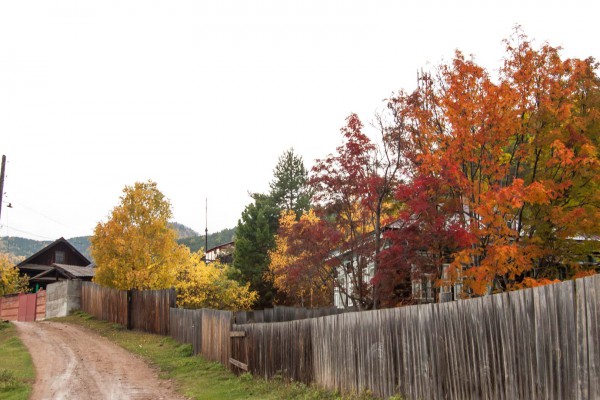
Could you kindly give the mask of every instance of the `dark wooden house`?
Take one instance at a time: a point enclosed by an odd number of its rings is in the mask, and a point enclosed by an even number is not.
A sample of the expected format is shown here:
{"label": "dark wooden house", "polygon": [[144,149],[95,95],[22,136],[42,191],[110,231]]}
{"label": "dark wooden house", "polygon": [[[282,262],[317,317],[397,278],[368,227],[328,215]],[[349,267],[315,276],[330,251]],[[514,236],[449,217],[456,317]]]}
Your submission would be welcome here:
{"label": "dark wooden house", "polygon": [[76,279],[84,281],[91,281],[95,274],[95,269],[91,266],[80,266],[61,264],[54,263],[49,267],[51,268],[31,278],[30,279],[30,285],[42,288],[44,288],[49,284],[59,281],[66,280],[72,280]]}
{"label": "dark wooden house", "polygon": [[[29,257],[18,264],[17,267],[22,275],[27,275],[30,280],[30,287],[35,291],[41,288],[45,288],[47,284],[64,279],[81,279],[90,280],[93,275],[93,269],[90,261],[65,239],[62,237]],[[69,266],[79,267],[75,273],[69,272]],[[80,270],[81,267],[89,268],[89,270]],[[74,276],[82,275],[78,277]]]}

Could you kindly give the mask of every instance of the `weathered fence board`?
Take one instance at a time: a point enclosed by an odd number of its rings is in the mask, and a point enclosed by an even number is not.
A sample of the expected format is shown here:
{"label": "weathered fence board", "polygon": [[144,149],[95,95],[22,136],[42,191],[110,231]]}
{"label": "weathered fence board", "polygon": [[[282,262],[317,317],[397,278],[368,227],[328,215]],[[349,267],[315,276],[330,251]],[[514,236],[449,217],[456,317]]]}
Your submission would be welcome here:
{"label": "weathered fence board", "polygon": [[594,398],[600,391],[600,276],[594,276],[576,280],[576,331],[577,345],[576,362],[577,380],[576,399],[582,399]]}
{"label": "weathered fence board", "polygon": [[229,366],[230,339],[230,335],[232,316],[232,312],[228,311],[222,311],[207,309],[202,309],[201,348],[201,354],[206,358],[210,360],[219,362],[225,366]]}
{"label": "weathered fence board", "polygon": [[170,308],[175,307],[176,297],[174,288],[165,290],[146,290],[142,291],[134,290],[130,290],[130,328],[147,332],[164,335],[169,335],[170,322]]}
{"label": "weathered fence board", "polygon": [[181,343],[185,343],[192,344],[194,354],[199,354],[201,351],[202,329],[202,309],[192,309],[170,308],[170,334],[173,338]]}
{"label": "weathered fence board", "polygon": [[99,319],[120,324],[129,328],[164,335],[169,335],[169,307],[174,307],[176,298],[174,289],[164,290],[154,290],[140,291],[134,290],[128,291],[102,287],[92,282],[82,282],[81,309]]}
{"label": "weathered fence board", "polygon": [[99,319],[119,324],[124,326],[128,326],[128,297],[126,291],[103,287],[90,282],[82,282],[82,286],[81,309],[85,312]]}
{"label": "weathered fence board", "polygon": [[323,316],[339,314],[346,311],[333,307],[326,307],[307,309],[309,308],[304,308],[280,306],[276,306],[272,309],[270,309],[251,311],[240,311],[234,313],[234,323],[238,324],[255,323],[260,323],[264,322],[268,323],[277,322],[285,322],[310,318],[315,318]]}
{"label": "weathered fence board", "polygon": [[407,399],[501,399],[592,398],[600,391],[600,309],[598,295],[600,291],[600,276],[527,290],[450,303],[413,306],[397,309],[345,314],[307,320],[311,327],[313,354],[314,381],[322,387],[343,391],[359,391],[367,389],[379,396],[386,397],[399,392]]}
{"label": "weathered fence board", "polygon": [[313,381],[312,377],[313,365],[312,358],[313,354],[311,346],[310,323],[307,319],[282,323],[266,323],[234,325],[233,329],[237,332],[243,332],[244,336],[237,336],[231,337],[231,358],[246,365],[254,374],[267,378],[279,375],[285,379],[309,383]]}
{"label": "weathered fence board", "polygon": [[[600,275],[536,288],[461,301],[365,312],[337,314],[315,318],[300,318],[308,314],[284,308],[251,313],[235,313],[236,324],[232,325],[232,313],[223,311],[170,309],[170,332],[178,340],[186,343],[193,342],[196,353],[238,371],[243,370],[267,378],[280,375],[284,378],[346,392],[370,391],[383,398],[399,393],[406,399],[536,399],[558,398],[591,399],[600,392]],[[271,323],[248,323],[276,319],[296,319],[291,321]],[[156,309],[161,307],[161,300],[147,300]],[[154,311],[148,313],[150,320],[162,318]]]}

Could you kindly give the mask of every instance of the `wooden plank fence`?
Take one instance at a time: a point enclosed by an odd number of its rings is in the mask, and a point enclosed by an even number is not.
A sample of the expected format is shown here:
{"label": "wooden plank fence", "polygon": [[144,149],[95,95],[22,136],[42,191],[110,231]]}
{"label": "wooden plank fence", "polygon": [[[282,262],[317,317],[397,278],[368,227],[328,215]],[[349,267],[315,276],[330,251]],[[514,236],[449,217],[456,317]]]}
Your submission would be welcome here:
{"label": "wooden plank fence", "polygon": [[130,323],[129,328],[162,335],[169,335],[170,321],[170,308],[175,307],[176,297],[175,289],[168,289],[166,290],[146,290],[142,291],[134,290],[130,290],[130,301],[129,305],[130,319]]}
{"label": "wooden plank fence", "polygon": [[542,287],[462,301],[338,315],[281,323],[235,324],[232,330],[245,332],[243,338],[232,338],[232,358],[246,365],[253,374],[267,378],[279,373],[286,378],[344,392],[358,392],[368,390],[383,398],[399,393],[406,399],[543,399],[554,398],[585,399],[594,398],[600,391],[600,275]]}
{"label": "wooden plank fence", "polygon": [[219,362],[227,367],[229,366],[230,350],[230,340],[231,322],[233,317],[232,312],[207,309],[202,309],[202,323],[201,334],[202,338],[201,347],[201,353],[206,359]]}
{"label": "wooden plank fence", "polygon": [[138,291],[134,290],[128,291],[102,287],[92,282],[82,282],[82,288],[81,309],[99,319],[120,324],[129,328],[157,334],[168,335],[170,326],[169,320],[170,314],[169,309],[175,306],[176,295],[174,289]]}
{"label": "wooden plank fence", "polygon": [[0,320],[18,321],[19,303],[19,294],[10,294],[12,295],[7,295],[0,297]]}
{"label": "wooden plank fence", "polygon": [[334,307],[326,307],[309,309],[305,308],[278,306],[273,307],[275,308],[252,311],[240,311],[234,313],[234,322],[237,324],[256,323],[260,323],[264,322],[268,323],[277,322],[284,322],[337,314],[348,311]]}
{"label": "wooden plank fence", "polygon": [[283,378],[309,384],[313,382],[313,356],[311,334],[311,320],[304,320],[276,323],[268,323],[233,325],[233,332],[243,332],[243,335],[238,335],[231,338],[231,350],[233,359],[247,365],[247,370],[256,375],[267,379],[279,375]]}
{"label": "wooden plank fence", "polygon": [[[586,399],[597,398],[600,391],[600,275],[562,283],[468,300],[373,311],[347,313],[275,323],[248,323],[248,313],[232,325],[233,313],[225,311],[169,309],[169,330],[178,341],[195,343],[195,353],[219,362],[235,371],[246,371],[267,378],[279,375],[285,378],[344,392],[360,392],[366,389],[383,398],[400,393],[405,399]],[[297,317],[301,314],[286,309],[279,314],[273,309],[268,319]],[[148,307],[162,307],[165,302],[147,301]]]}
{"label": "wooden plank fence", "polygon": [[176,340],[181,343],[192,344],[194,356],[201,353],[202,339],[202,309],[192,309],[170,308],[170,335]]}
{"label": "wooden plank fence", "polygon": [[126,291],[103,287],[91,282],[82,282],[81,310],[99,319],[122,325],[127,327],[129,319],[128,308],[128,292]]}

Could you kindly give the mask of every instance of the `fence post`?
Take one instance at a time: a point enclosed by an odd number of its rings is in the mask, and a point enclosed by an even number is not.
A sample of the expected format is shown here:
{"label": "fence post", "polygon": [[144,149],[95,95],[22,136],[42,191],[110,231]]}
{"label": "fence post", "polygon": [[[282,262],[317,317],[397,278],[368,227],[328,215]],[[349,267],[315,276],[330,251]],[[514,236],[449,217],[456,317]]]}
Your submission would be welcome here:
{"label": "fence post", "polygon": [[127,329],[129,330],[133,329],[132,312],[132,290],[127,290]]}

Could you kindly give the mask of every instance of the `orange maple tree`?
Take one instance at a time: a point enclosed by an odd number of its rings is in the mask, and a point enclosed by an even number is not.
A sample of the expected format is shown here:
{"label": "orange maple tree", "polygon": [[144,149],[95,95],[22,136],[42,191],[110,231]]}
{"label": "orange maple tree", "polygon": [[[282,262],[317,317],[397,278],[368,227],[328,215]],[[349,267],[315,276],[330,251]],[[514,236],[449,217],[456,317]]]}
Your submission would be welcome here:
{"label": "orange maple tree", "polygon": [[[405,154],[411,164],[409,184],[416,183],[414,190],[429,190],[419,186],[428,181],[443,185],[443,197],[431,196],[428,200],[435,210],[441,204],[454,206],[445,209],[445,226],[459,226],[474,239],[468,244],[456,244],[445,247],[452,261],[453,276],[464,284],[465,293],[475,295],[550,282],[558,278],[566,278],[573,272],[569,265],[580,269],[577,259],[598,249],[600,230],[600,164],[598,154],[600,103],[599,79],[595,72],[597,65],[593,59],[561,59],[558,49],[545,43],[538,50],[518,28],[514,36],[505,42],[507,54],[498,77],[493,79],[486,70],[457,51],[451,63],[440,66],[435,73],[421,74],[418,87],[411,95],[400,91],[389,103],[398,130],[410,138]],[[415,218],[414,204],[405,203],[407,218]],[[397,200],[405,201],[401,194]]]}

